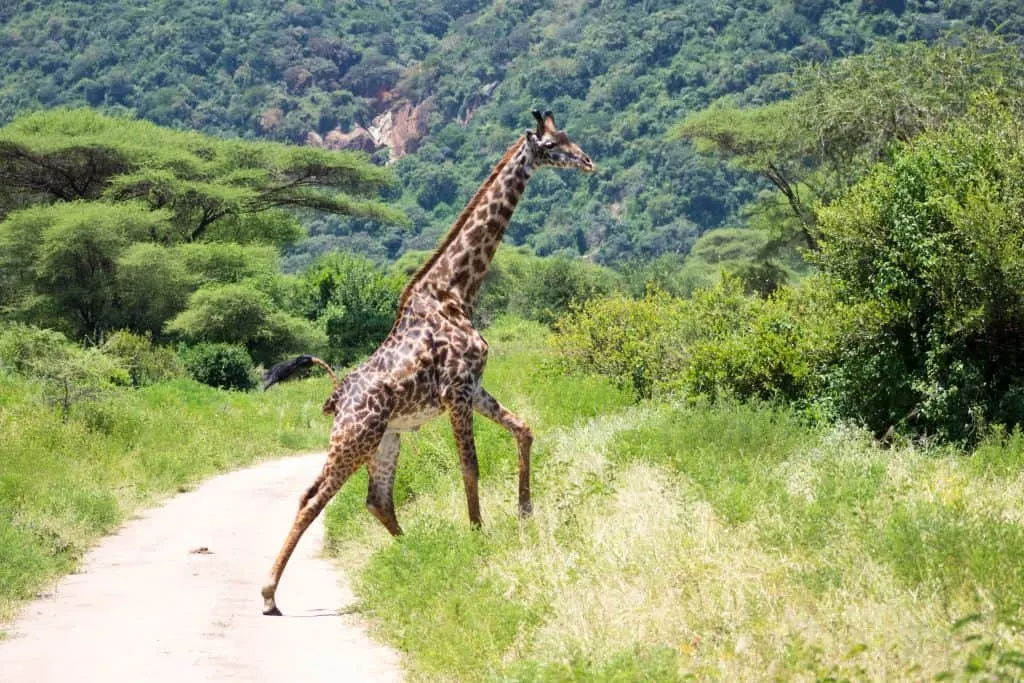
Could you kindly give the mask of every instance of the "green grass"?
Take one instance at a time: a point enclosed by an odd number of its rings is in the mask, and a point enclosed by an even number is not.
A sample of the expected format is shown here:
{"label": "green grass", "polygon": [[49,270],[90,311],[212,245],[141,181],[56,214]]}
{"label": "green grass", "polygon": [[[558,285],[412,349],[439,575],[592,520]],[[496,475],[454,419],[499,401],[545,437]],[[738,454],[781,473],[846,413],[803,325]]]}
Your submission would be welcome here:
{"label": "green grass", "polygon": [[404,652],[412,679],[472,681],[872,680],[925,680],[942,674],[965,680],[987,675],[1021,679],[1024,530],[1023,438],[1015,434],[993,436],[974,452],[914,447],[880,449],[859,429],[812,427],[785,409],[738,405],[628,405],[625,395],[591,378],[560,376],[545,365],[545,347],[532,331],[494,343],[484,385],[532,423],[536,434],[535,515],[525,523],[515,518],[515,449],[511,437],[479,420],[477,430],[482,470],[483,531],[470,530],[451,432],[442,420],[404,439],[399,477],[400,517],[408,533],[394,542],[362,508],[365,482],[359,482],[327,511],[331,549],[353,577],[361,608],[380,638]]}
{"label": "green grass", "polygon": [[[553,372],[541,328],[506,320],[486,333],[493,346],[484,386],[534,427],[534,515],[523,523],[516,515],[516,453],[511,435],[482,419],[476,422],[484,529],[469,528],[458,460],[448,424],[443,418],[404,438],[396,491],[406,536],[394,541],[364,509],[365,473],[348,482],[326,513],[330,549],[351,576],[363,612],[380,638],[402,652],[413,680],[501,681],[845,680],[1016,679],[1024,678],[1024,470],[1024,440],[1019,433],[994,434],[972,452],[910,446],[880,450],[861,429],[810,427],[791,411],[761,406],[632,404],[629,396],[600,379]],[[6,615],[74,564],[92,542],[138,508],[223,470],[281,452],[324,447],[330,427],[318,411],[327,387],[323,378],[284,385],[267,394],[224,393],[179,380],[76,407],[67,423],[42,403],[33,384],[5,376],[0,407],[0,576],[0,615]]]}
{"label": "green grass", "polygon": [[54,578],[72,570],[83,553],[100,536],[111,531],[132,512],[168,494],[187,489],[209,475],[283,453],[325,447],[330,422],[320,414],[320,405],[330,386],[323,378],[282,385],[265,394],[218,391],[191,381],[179,380],[136,390],[124,390],[97,401],[77,404],[66,422],[40,398],[37,384],[9,374],[0,378],[3,389],[0,405],[0,531],[0,620],[12,616],[19,603],[43,591]]}

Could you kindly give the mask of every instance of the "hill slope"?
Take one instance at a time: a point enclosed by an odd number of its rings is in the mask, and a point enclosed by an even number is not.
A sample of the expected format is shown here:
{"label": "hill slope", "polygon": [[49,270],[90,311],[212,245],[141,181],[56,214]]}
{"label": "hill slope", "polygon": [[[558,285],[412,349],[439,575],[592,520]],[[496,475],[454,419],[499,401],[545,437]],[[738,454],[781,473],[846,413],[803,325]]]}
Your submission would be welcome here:
{"label": "hill slope", "polygon": [[0,9],[0,122],[25,109],[73,102],[132,112],[159,123],[224,134],[305,141],[312,131],[322,140],[374,151],[378,160],[405,154],[394,165],[401,182],[390,198],[409,210],[413,227],[384,230],[356,221],[325,219],[309,223],[314,238],[300,250],[345,246],[383,258],[432,245],[507,145],[528,122],[530,107],[551,107],[565,127],[598,162],[603,172],[591,178],[549,173],[539,176],[511,228],[510,239],[546,253],[588,254],[606,262],[687,250],[702,231],[726,223],[759,188],[754,179],[737,177],[679,143],[667,143],[663,132],[687,113],[729,93],[743,93],[748,102],[768,101],[785,92],[784,80],[770,78],[801,62],[858,53],[880,40],[931,39],[962,24],[997,28],[1005,35],[1024,34],[1024,21],[1009,0],[977,1],[864,0],[847,4],[833,0],[629,1],[534,0],[515,4],[495,0],[287,3],[268,5],[251,0],[158,0],[140,7],[125,0],[48,3],[20,0]]}

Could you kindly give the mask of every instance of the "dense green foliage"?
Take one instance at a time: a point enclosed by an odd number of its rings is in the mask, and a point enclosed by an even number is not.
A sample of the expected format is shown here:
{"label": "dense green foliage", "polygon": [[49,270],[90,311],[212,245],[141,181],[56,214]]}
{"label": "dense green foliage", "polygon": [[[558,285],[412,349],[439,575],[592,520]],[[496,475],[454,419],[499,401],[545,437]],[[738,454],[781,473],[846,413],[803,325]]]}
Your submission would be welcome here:
{"label": "dense green foliage", "polygon": [[395,213],[368,197],[388,181],[387,172],[366,162],[363,156],[353,153],[332,153],[313,148],[240,140],[223,140],[190,132],[174,131],[128,117],[106,117],[87,109],[60,109],[16,117],[0,133],[0,177],[6,190],[0,207],[16,207],[36,202],[108,199],[116,201],[138,200],[151,208],[168,211],[166,228],[152,231],[150,241],[168,243],[198,240],[217,221],[287,208],[302,208],[381,219],[397,219]]}
{"label": "dense green foliage", "polygon": [[[744,108],[733,102],[716,105],[685,120],[677,130],[746,169],[769,175],[790,211],[788,218],[762,200],[764,232],[713,231],[703,238],[729,275],[706,290],[687,289],[705,250],[697,248],[681,266],[661,259],[634,270],[654,293],[640,300],[622,298],[591,302],[561,321],[558,343],[567,366],[606,374],[641,397],[680,392],[692,397],[755,399],[793,403],[815,418],[854,420],[886,440],[899,433],[967,443],[981,438],[990,424],[1012,427],[1024,424],[1020,302],[1024,294],[1021,219],[1021,118],[1024,113],[1024,81],[1019,48],[980,34],[971,44],[909,44],[854,57],[799,74],[796,95],[773,104]],[[787,286],[792,270],[778,257],[797,234],[822,274]],[[729,258],[730,250],[748,255],[738,262]]]}
{"label": "dense green foliage", "polygon": [[215,388],[246,391],[253,388],[257,385],[252,359],[243,347],[230,344],[205,342],[186,349],[182,352],[182,361],[190,376],[197,381]]}
{"label": "dense green foliage", "polygon": [[744,294],[740,279],[727,277],[713,287],[696,291],[691,298],[676,298],[657,290],[638,300],[622,297],[592,300],[558,322],[561,334],[554,340],[566,368],[596,372],[614,378],[619,385],[631,389],[639,399],[682,392],[690,396],[805,402],[821,388],[821,374],[852,323],[848,312],[839,306],[817,278],[797,288],[785,288],[766,299]]}
{"label": "dense green foliage", "polygon": [[[279,273],[279,249],[302,234],[296,211],[316,211],[359,215],[367,219],[396,220],[399,215],[372,197],[390,175],[357,155],[263,142],[220,140],[194,133],[177,132],[134,119],[105,117],[87,109],[54,111],[19,117],[0,132],[0,307],[2,317],[60,330],[73,338],[98,344],[119,328],[155,339],[240,344],[260,363],[270,363],[290,352],[321,352],[328,342],[316,311],[292,312],[301,296],[301,282]],[[369,340],[358,334],[358,345],[345,338],[331,340],[346,347],[338,353],[362,353]]]}
{"label": "dense green foliage", "polygon": [[804,246],[816,247],[817,239],[815,204],[835,200],[876,162],[890,160],[900,145],[929,130],[938,130],[965,115],[981,91],[1012,111],[1024,114],[1024,70],[1020,47],[983,32],[964,35],[952,35],[932,46],[917,41],[899,45],[884,44],[868,53],[821,65],[801,67],[793,76],[792,96],[772,104],[754,107],[741,107],[735,98],[723,98],[705,110],[694,113],[674,129],[672,136],[694,140],[697,151],[713,152],[728,159],[731,167],[762,175],[773,184],[791,211],[787,221],[776,215],[774,233],[792,241],[794,230]]}
{"label": "dense green foliage", "polygon": [[299,278],[296,297],[298,308],[305,317],[315,321],[327,338],[330,362],[347,364],[373,351],[390,331],[395,318],[398,301],[405,279],[399,276],[386,274],[367,258],[340,252],[323,255],[311,264]]}
{"label": "dense green foliage", "polygon": [[139,3],[67,1],[57,13],[49,4],[20,1],[0,7],[0,122],[30,108],[87,104],[113,111],[131,111],[158,124],[215,133],[304,142],[308,133],[369,126],[375,116],[405,101],[430,103],[426,137],[418,150],[395,163],[401,204],[413,221],[412,229],[377,228],[362,221],[313,220],[313,252],[340,245],[380,259],[431,246],[503,151],[529,123],[530,108],[548,105],[603,170],[593,178],[549,172],[537,177],[510,230],[512,242],[529,244],[538,253],[586,254],[607,262],[685,252],[702,231],[738,219],[738,211],[761,187],[755,179],[707,162],[686,145],[666,143],[663,136],[680,118],[725,95],[738,94],[741,103],[766,103],[789,91],[789,84],[777,77],[800,63],[823,62],[861,52],[882,40],[934,40],[945,30],[966,25],[997,29],[1008,38],[1024,34],[1024,24],[1013,0],[965,1],[834,2],[830,0],[740,0],[724,3],[658,0],[487,2],[483,0],[303,3],[271,4],[247,0],[186,0]]}
{"label": "dense green foliage", "polygon": [[116,358],[127,372],[134,387],[146,386],[184,376],[184,367],[180,358],[168,347],[153,345],[151,336],[136,334],[126,330],[120,330],[107,336],[101,348],[104,354]]}
{"label": "dense green foliage", "polygon": [[989,101],[944,130],[926,134],[895,152],[892,164],[879,165],[838,201],[818,211],[819,252],[814,257],[823,275],[780,289],[766,299],[744,295],[739,279],[729,279],[682,300],[658,292],[640,300],[614,299],[591,301],[560,323],[559,345],[569,366],[609,375],[642,397],[680,391],[692,396],[752,398],[794,402],[818,417],[851,419],[866,424],[879,436],[891,437],[893,431],[957,441],[977,440],[991,423],[1012,426],[1024,424],[1024,372],[1020,344],[1024,295],[1021,210],[1024,202],[1021,123],[1007,110]]}
{"label": "dense green foliage", "polygon": [[858,417],[876,428],[908,420],[915,430],[955,439],[971,437],[988,422],[1010,425],[1024,424],[1024,350],[1020,343],[1024,329],[1024,195],[1024,134],[1020,122],[1001,109],[986,109],[947,132],[924,135],[898,154],[892,166],[879,166],[848,195],[821,213],[822,250],[819,259],[822,269],[835,280],[841,297],[860,306],[860,330],[845,338],[840,363],[832,380],[839,413]]}

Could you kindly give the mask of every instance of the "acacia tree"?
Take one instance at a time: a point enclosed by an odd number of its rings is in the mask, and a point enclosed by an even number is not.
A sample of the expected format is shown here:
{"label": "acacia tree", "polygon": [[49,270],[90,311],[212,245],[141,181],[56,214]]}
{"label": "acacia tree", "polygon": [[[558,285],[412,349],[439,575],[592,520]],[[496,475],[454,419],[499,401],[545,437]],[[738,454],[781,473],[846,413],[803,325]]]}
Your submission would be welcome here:
{"label": "acacia tree", "polygon": [[[374,199],[379,188],[391,179],[387,170],[371,165],[364,155],[267,143],[217,139],[194,133],[168,130],[144,121],[103,116],[87,109],[49,111],[20,117],[0,131],[0,310],[6,316],[63,330],[74,337],[99,341],[108,330],[124,327],[139,332],[179,334],[205,340],[201,318],[214,298],[226,307],[237,308],[256,295],[268,329],[230,338],[230,330],[217,333],[218,340],[246,344],[267,359],[290,344],[312,339],[302,320],[280,310],[286,299],[271,290],[279,288],[278,247],[301,234],[295,211],[320,211],[398,223],[402,216]],[[204,289],[244,281],[252,296],[236,288],[195,296]],[[192,327],[164,325],[192,306]]]}
{"label": "acacia tree", "polygon": [[806,246],[816,250],[818,241],[816,205],[836,199],[875,163],[890,160],[897,147],[926,131],[940,129],[965,115],[977,93],[983,90],[1014,111],[1024,111],[1024,66],[1020,47],[989,34],[952,35],[936,45],[914,42],[899,45],[885,44],[869,52],[826,64],[806,66],[793,74],[789,99],[757,107],[743,107],[733,98],[725,98],[683,120],[673,131],[673,137],[692,141],[699,152],[719,155],[735,168],[766,177],[784,198],[797,222],[789,228],[801,236]]}
{"label": "acacia tree", "polygon": [[108,117],[89,109],[61,109],[20,116],[0,130],[0,187],[4,187],[8,207],[44,202],[105,199],[113,201],[141,200],[153,208],[170,210],[175,231],[164,236],[167,241],[193,241],[201,238],[214,223],[225,218],[282,209],[308,209],[396,222],[401,216],[371,197],[391,180],[389,172],[368,162],[365,155],[274,143],[219,139],[192,132],[170,130],[139,119]]}

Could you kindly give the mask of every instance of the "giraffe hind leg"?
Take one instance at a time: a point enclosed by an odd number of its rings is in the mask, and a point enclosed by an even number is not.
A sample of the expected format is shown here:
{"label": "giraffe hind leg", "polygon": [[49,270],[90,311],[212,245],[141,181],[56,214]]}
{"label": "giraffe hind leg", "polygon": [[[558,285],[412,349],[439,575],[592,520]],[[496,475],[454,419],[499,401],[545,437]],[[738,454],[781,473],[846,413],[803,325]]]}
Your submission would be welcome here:
{"label": "giraffe hind leg", "polygon": [[287,536],[272,566],[268,583],[260,590],[264,601],[263,614],[274,616],[282,614],[276,604],[276,591],[285,568],[298,542],[306,530],[354,471],[366,462],[380,440],[383,430],[372,427],[342,430],[334,435],[324,469],[302,497],[301,504]]}
{"label": "giraffe hind leg", "polygon": [[452,404],[449,408],[449,415],[461,465],[469,517],[471,526],[479,529],[482,525],[482,519],[480,509],[478,490],[479,470],[473,431],[473,409],[472,404],[468,402]]}
{"label": "giraffe hind leg", "polygon": [[369,479],[366,507],[381,524],[394,536],[403,534],[395,513],[394,498],[394,485],[400,448],[400,434],[396,432],[387,432],[382,439],[377,451],[370,459],[367,464]]}

